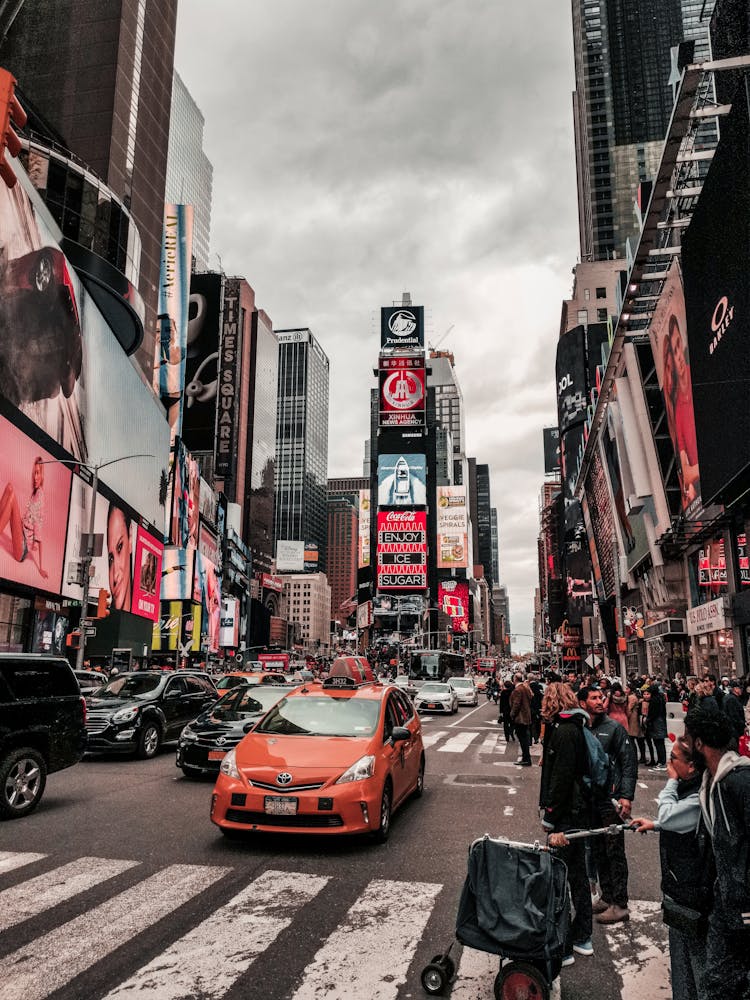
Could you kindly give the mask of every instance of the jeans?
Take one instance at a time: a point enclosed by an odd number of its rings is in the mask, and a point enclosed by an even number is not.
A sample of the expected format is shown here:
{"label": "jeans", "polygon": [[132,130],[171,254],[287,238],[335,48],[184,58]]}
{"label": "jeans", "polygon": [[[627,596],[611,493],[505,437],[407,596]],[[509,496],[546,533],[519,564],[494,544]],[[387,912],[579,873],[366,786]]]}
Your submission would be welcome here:
{"label": "jeans", "polygon": [[706,943],[705,938],[689,935],[670,927],[668,928],[672,991],[673,997],[683,1000],[703,1000],[699,990],[699,985],[706,966]]}
{"label": "jeans", "polygon": [[[636,737],[639,753],[640,763],[646,763],[655,764],[655,757],[654,746],[651,739],[647,737]],[[648,750],[648,760],[646,756],[646,750]]]}
{"label": "jeans", "polygon": [[504,738],[506,743],[513,739],[514,728],[509,715],[502,715],[501,717],[503,722]]}
{"label": "jeans", "polygon": [[666,764],[666,747],[664,739],[653,738],[653,743],[656,750],[657,761],[658,765],[665,766]]}
{"label": "jeans", "polygon": [[531,763],[530,748],[530,726],[522,724],[515,723],[515,730],[518,738],[521,754],[521,760],[525,763]]}
{"label": "jeans", "polygon": [[[624,832],[613,835],[601,835],[593,838],[593,851],[597,869],[602,899],[608,903],[624,908],[628,907],[628,866],[625,851]],[[603,826],[621,823],[621,819],[611,807],[600,806],[599,815]]]}
{"label": "jeans", "polygon": [[567,847],[559,849],[557,853],[567,866],[571,899],[574,915],[569,927],[564,950],[564,955],[571,955],[574,944],[583,944],[592,938],[592,902],[585,860],[585,840],[572,840]]}
{"label": "jeans", "polygon": [[700,1000],[748,1000],[750,996],[750,931],[728,929],[722,919],[720,905],[717,899],[714,911],[710,914],[706,948],[706,960],[701,982]]}

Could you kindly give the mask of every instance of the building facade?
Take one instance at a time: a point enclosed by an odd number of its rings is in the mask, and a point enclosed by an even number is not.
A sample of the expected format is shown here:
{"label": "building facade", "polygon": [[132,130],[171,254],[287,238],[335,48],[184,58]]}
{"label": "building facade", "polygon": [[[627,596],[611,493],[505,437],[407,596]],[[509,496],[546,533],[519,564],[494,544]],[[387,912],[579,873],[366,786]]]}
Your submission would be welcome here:
{"label": "building facade", "polygon": [[331,589],[324,573],[305,573],[303,574],[283,574],[281,578],[283,582],[283,597],[282,606],[286,620],[292,625],[305,652],[317,655],[328,653],[330,645],[331,598]]}
{"label": "building facade", "polygon": [[331,591],[332,618],[345,621],[352,612],[352,597],[356,602],[358,565],[359,521],[358,513],[359,503],[359,496],[355,504],[350,499],[328,499],[328,536],[327,575]]}

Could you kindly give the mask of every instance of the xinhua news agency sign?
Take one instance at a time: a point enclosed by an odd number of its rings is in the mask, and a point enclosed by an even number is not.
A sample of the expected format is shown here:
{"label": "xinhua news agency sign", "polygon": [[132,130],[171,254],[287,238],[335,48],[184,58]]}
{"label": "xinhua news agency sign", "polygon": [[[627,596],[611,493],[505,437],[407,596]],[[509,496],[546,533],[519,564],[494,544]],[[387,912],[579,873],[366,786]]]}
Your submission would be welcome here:
{"label": "xinhua news agency sign", "polygon": [[426,524],[426,512],[410,511],[379,511],[377,518],[377,586],[379,590],[421,590],[427,587],[426,546],[427,529]]}
{"label": "xinhua news agency sign", "polygon": [[239,390],[239,364],[241,352],[241,332],[238,325],[239,309],[239,281],[230,279],[225,282],[223,317],[220,344],[219,381],[217,408],[216,459],[216,474],[223,478],[230,476],[234,470],[234,458],[236,446],[237,401]]}

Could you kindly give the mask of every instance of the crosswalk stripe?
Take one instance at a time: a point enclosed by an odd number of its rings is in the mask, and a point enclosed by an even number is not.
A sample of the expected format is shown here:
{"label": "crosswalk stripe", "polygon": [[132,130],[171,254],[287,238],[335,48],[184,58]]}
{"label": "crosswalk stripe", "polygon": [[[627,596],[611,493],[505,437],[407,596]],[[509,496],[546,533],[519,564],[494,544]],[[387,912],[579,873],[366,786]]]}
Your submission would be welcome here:
{"label": "crosswalk stripe", "polygon": [[0,932],[41,913],[139,864],[135,861],[105,859],[96,857],[84,857],[0,892]]}
{"label": "crosswalk stripe", "polygon": [[438,748],[438,752],[463,752],[474,740],[478,738],[480,734],[476,732],[465,732],[457,734],[450,739],[442,746]]}
{"label": "crosswalk stripe", "polygon": [[25,945],[3,959],[2,1000],[41,1000],[65,985],[82,972],[222,878],[231,870],[227,868],[184,865],[172,865],[87,912]]}
{"label": "crosswalk stripe", "polygon": [[105,1000],[119,1000],[148,992],[162,1000],[177,1000],[198,995],[204,1000],[218,1000],[292,921],[298,910],[310,902],[328,884],[329,878],[299,873],[268,870],[236,896],[125,982],[106,995]]}
{"label": "crosswalk stripe", "polygon": [[396,1000],[400,986],[405,983],[410,962],[428,921],[436,898],[442,888],[442,884],[375,880],[370,882],[363,893],[315,956],[292,1000],[349,1000],[353,997],[366,997],[370,1000]]}
{"label": "crosswalk stripe", "polygon": [[427,748],[432,746],[440,739],[447,735],[447,730],[440,730],[436,732],[431,732],[427,735],[423,737],[423,746]]}
{"label": "crosswalk stripe", "polygon": [[44,859],[47,855],[34,853],[0,852],[0,874],[5,873],[32,863]]}

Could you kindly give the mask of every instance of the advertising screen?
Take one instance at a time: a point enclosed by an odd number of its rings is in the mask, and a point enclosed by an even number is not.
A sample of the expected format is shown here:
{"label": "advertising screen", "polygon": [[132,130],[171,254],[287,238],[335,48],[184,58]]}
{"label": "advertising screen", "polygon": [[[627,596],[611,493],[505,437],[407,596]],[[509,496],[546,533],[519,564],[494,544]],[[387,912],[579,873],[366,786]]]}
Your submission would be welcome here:
{"label": "advertising screen", "polygon": [[438,603],[440,610],[451,618],[451,627],[453,632],[468,632],[469,626],[469,589],[467,581],[448,580],[438,583]]}
{"label": "advertising screen", "polygon": [[381,308],[381,350],[398,350],[411,351],[424,348],[424,310],[422,306],[400,306]]}
{"label": "advertising screen", "polygon": [[276,557],[276,570],[281,573],[288,572],[296,573],[304,571],[305,553],[305,543],[302,541],[290,540],[277,540]]}
{"label": "advertising screen", "polygon": [[379,371],[380,403],[380,426],[422,426],[425,421],[425,364],[424,357],[381,357]]}
{"label": "advertising screen", "polygon": [[729,115],[722,120],[721,136],[689,227],[684,233],[682,259],[684,274],[688,340],[700,476],[700,488],[704,504],[713,502],[750,464],[750,279],[747,256],[750,237],[750,130],[747,96],[741,87]]}
{"label": "advertising screen", "polygon": [[101,470],[101,480],[160,531],[165,515],[159,498],[169,459],[169,427],[149,388],[144,385],[113,333],[67,261],[41,216],[37,213],[21,182],[11,189],[0,185],[0,258],[4,261],[0,282],[0,394],[74,458],[85,463],[142,454],[107,466]]}
{"label": "advertising screen", "polygon": [[585,331],[583,326],[578,326],[562,335],[557,343],[556,366],[558,420],[559,431],[563,436],[569,428],[585,421],[587,402],[586,356],[585,345]]}
{"label": "advertising screen", "polygon": [[359,490],[359,503],[358,508],[359,512],[358,531],[358,568],[366,567],[370,565],[370,542],[371,520],[371,511],[370,490]]}
{"label": "advertising screen", "polygon": [[169,600],[192,600],[194,584],[194,549],[183,549],[169,546],[164,549],[162,561],[160,594],[162,601]]}
{"label": "advertising screen", "polygon": [[422,507],[426,506],[426,457],[422,454],[410,454],[402,455],[380,454],[378,458],[378,506],[382,508],[399,506]]}
{"label": "advertising screen", "polygon": [[585,484],[585,493],[599,564],[605,599],[615,595],[614,552],[614,533],[615,529],[610,496],[603,464],[598,449],[594,451]]}
{"label": "advertising screen", "polygon": [[560,455],[560,440],[559,429],[556,427],[543,428],[544,468],[545,474],[559,473],[561,464]]}
{"label": "advertising screen", "polygon": [[175,444],[172,465],[172,493],[171,524],[169,538],[172,543],[182,548],[195,548],[198,543],[200,500],[200,477],[198,464],[187,449],[182,441],[178,439]]}
{"label": "advertising screen", "polygon": [[190,309],[187,338],[187,353],[185,373],[186,383],[183,410],[182,436],[188,448],[194,451],[214,452],[217,398],[219,381],[220,326],[222,307],[224,276],[219,274],[194,274],[191,279],[190,290]]}
{"label": "advertising screen", "polygon": [[70,494],[71,472],[68,467],[54,460],[53,456],[4,418],[0,416],[0,576],[11,581],[54,593],[60,593]]}
{"label": "advertising screen", "polygon": [[468,515],[466,486],[438,486],[437,491],[437,565],[439,569],[452,568],[466,568],[468,564]]}
{"label": "advertising screen", "polygon": [[[694,410],[690,359],[688,350],[684,293],[679,266],[675,259],[671,266],[649,328],[649,333],[659,385],[663,395],[669,433],[677,462],[677,474],[680,486],[683,513],[688,518],[696,518],[701,512],[701,482]],[[723,443],[719,446],[726,451],[727,444],[726,435],[727,427],[723,427]],[[712,402],[720,395],[712,384]],[[701,367],[706,359],[701,357]]]}
{"label": "advertising screen", "polygon": [[316,542],[305,542],[303,554],[303,568],[305,572],[317,572],[319,563],[319,548]]}
{"label": "advertising screen", "polygon": [[239,641],[239,600],[236,598],[223,598],[221,604],[221,617],[219,637],[219,645],[223,647],[237,648]]}
{"label": "advertising screen", "polygon": [[161,568],[163,544],[138,525],[136,531],[135,563],[133,579],[133,594],[131,612],[138,615],[156,621],[159,615]]}
{"label": "advertising screen", "polygon": [[69,625],[68,613],[62,610],[52,602],[46,602],[42,599],[37,598],[35,602],[34,623],[31,652],[36,653],[49,653],[57,655],[64,655],[66,650],[65,640]]}
{"label": "advertising screen", "polygon": [[232,278],[226,280],[223,307],[219,359],[219,386],[217,400],[218,410],[216,432],[215,467],[217,476],[226,477],[231,475],[235,464],[238,433],[240,382],[243,331],[241,321],[245,315],[240,309],[240,279]]}
{"label": "advertising screen", "polygon": [[195,554],[195,568],[193,598],[194,602],[201,605],[201,629],[202,641],[209,652],[217,652],[219,647],[219,632],[221,612],[221,584],[216,565],[198,550]]}
{"label": "advertising screen", "polygon": [[377,517],[377,587],[381,590],[418,590],[427,587],[426,544],[426,512],[412,511],[379,511]]}

